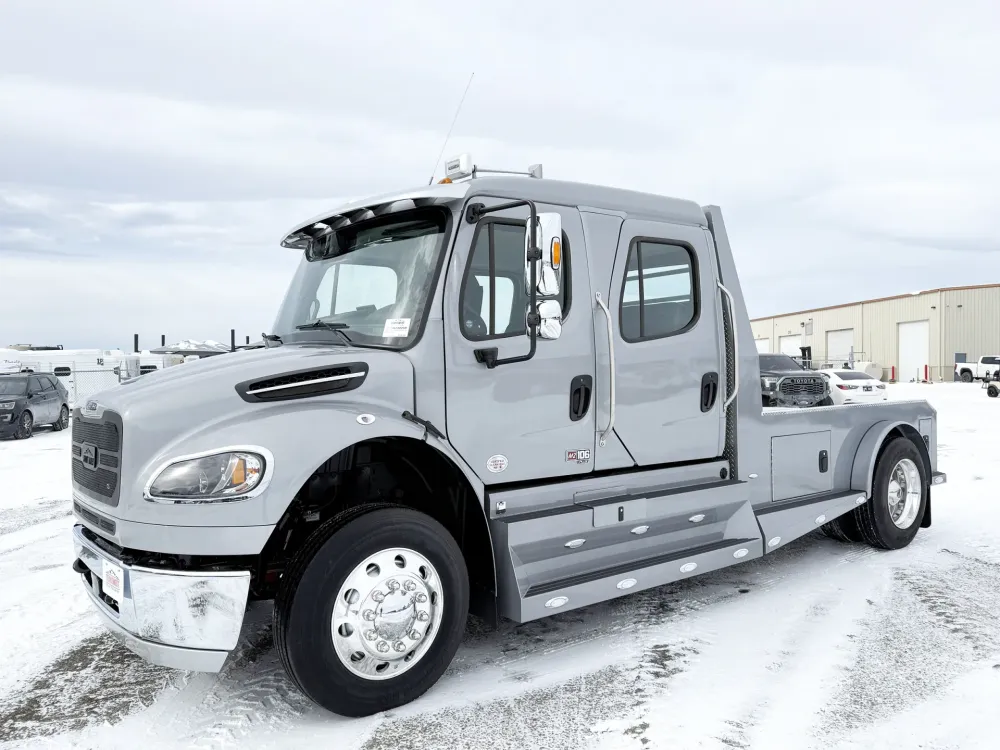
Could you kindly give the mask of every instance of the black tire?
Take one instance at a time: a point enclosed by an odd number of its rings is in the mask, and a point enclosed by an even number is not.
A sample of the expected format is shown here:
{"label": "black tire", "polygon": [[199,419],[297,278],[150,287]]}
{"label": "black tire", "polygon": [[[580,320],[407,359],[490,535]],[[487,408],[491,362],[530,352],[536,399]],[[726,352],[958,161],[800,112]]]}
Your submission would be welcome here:
{"label": "black tire", "polygon": [[[275,598],[274,628],[277,650],[286,672],[308,698],[335,714],[359,718],[391,709],[413,701],[435,684],[453,659],[465,632],[469,603],[468,575],[462,552],[448,530],[430,516],[408,508],[392,506],[360,506],[325,523],[310,537],[290,563]],[[346,668],[335,651],[331,630],[334,602],[346,577],[369,555],[393,547],[406,547],[424,555],[436,569],[446,593],[442,620],[426,653],[407,671],[387,680],[368,680],[354,674]]]}
{"label": "black tire", "polygon": [[991,384],[987,387],[987,393],[988,397],[992,398],[996,398],[1000,393],[1000,389],[997,385]]}
{"label": "black tire", "polygon": [[33,416],[30,411],[26,410],[18,417],[18,426],[14,433],[15,439],[22,440],[32,437],[34,425]]}
{"label": "black tire", "polygon": [[767,396],[762,395],[762,406],[765,407],[769,407],[770,405],[770,398]]}
{"label": "black tire", "polygon": [[858,526],[853,512],[849,512],[823,525],[821,529],[828,537],[844,543],[857,543],[864,542],[865,540]]}
{"label": "black tire", "polygon": [[971,371],[967,370],[963,370],[960,375],[962,382],[969,383],[973,382],[973,377]]}
{"label": "black tire", "polygon": [[62,431],[69,425],[69,411],[67,406],[63,405],[60,411],[60,415],[57,421],[52,426],[53,431]]}
{"label": "black tire", "polygon": [[[917,534],[926,511],[930,480],[921,452],[909,438],[896,437],[886,445],[879,458],[876,466],[871,498],[853,512],[858,529],[864,540],[873,547],[892,550],[906,547]],[[914,463],[919,474],[921,485],[920,504],[914,519],[907,528],[901,529],[891,519],[887,499],[891,474],[899,462],[907,458]]]}

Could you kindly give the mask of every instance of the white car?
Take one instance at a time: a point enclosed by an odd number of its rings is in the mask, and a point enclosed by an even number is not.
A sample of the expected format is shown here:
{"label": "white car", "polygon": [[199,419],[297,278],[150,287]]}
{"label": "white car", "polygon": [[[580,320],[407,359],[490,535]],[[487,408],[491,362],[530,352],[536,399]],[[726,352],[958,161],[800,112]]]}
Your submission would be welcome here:
{"label": "white car", "polygon": [[830,395],[834,404],[868,403],[888,400],[885,384],[862,371],[847,369],[833,369],[820,371],[830,380]]}

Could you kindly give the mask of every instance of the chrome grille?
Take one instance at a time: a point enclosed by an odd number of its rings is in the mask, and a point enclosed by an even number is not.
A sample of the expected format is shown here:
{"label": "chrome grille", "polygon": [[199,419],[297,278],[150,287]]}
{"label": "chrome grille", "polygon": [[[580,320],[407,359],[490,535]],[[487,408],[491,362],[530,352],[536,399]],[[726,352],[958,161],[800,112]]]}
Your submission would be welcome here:
{"label": "chrome grille", "polygon": [[116,530],[116,526],[115,522],[89,510],[79,503],[74,502],[74,511],[79,515],[95,526],[109,533],[114,534]]}
{"label": "chrome grille", "polygon": [[72,419],[72,439],[74,443],[90,443],[102,450],[118,452],[120,448],[120,435],[117,425],[110,421],[105,421],[104,423],[86,422],[79,419]]}
{"label": "chrome grille", "polygon": [[98,501],[114,507],[118,505],[121,481],[122,451],[122,420],[118,414],[106,409],[99,420],[84,418],[77,408],[72,421],[72,452],[71,456],[73,485],[77,490]]}
{"label": "chrome grille", "polygon": [[82,462],[74,459],[72,469],[73,481],[89,491],[106,498],[111,498],[114,494],[118,480],[118,476],[115,472],[104,469],[92,470],[85,468]]}
{"label": "chrome grille", "polygon": [[825,381],[822,377],[798,376],[791,376],[781,380],[779,386],[779,391],[782,396],[800,396],[804,395],[819,396],[825,395],[826,387]]}

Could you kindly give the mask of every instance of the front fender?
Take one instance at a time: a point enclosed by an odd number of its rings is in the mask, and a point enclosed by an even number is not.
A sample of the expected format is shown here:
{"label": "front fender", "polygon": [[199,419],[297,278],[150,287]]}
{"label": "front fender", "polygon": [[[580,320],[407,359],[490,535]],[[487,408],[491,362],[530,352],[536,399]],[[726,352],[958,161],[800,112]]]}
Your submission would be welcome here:
{"label": "front fender", "polygon": [[[265,448],[274,459],[265,476],[266,488],[260,495],[236,502],[199,504],[168,504],[146,501],[132,505],[128,520],[176,526],[259,526],[277,524],[296,494],[316,469],[341,450],[365,440],[384,437],[423,439],[425,428],[402,418],[402,409],[395,406],[368,403],[305,401],[276,403],[254,411],[251,418],[240,415],[198,427],[168,444],[143,466],[133,491],[140,493],[162,464],[178,457],[228,447]],[[483,484],[446,441],[427,435],[427,442],[460,469],[475,491],[482,507]],[[371,415],[372,420],[359,420],[360,415]]]}

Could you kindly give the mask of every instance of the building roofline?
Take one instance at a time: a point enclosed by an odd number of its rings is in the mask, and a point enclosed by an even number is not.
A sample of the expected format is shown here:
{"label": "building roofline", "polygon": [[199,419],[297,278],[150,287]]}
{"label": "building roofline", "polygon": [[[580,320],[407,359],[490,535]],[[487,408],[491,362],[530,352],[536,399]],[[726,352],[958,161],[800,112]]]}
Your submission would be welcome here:
{"label": "building roofline", "polygon": [[914,294],[902,294],[821,307],[813,308],[791,312],[751,318],[751,322],[756,322],[794,316],[809,313],[838,309],[899,299],[903,299],[930,294],[945,292],[983,289],[992,288],[1000,288],[1000,283],[949,287],[924,290]]}

